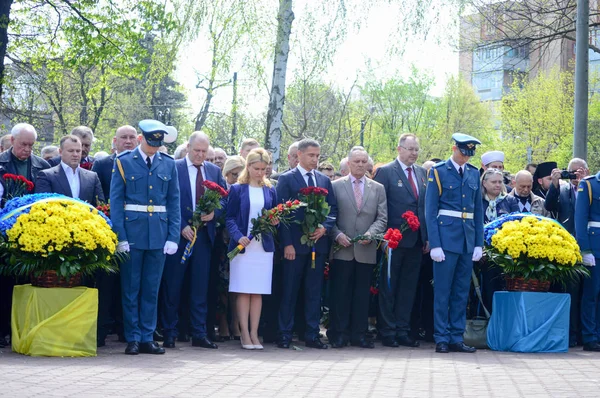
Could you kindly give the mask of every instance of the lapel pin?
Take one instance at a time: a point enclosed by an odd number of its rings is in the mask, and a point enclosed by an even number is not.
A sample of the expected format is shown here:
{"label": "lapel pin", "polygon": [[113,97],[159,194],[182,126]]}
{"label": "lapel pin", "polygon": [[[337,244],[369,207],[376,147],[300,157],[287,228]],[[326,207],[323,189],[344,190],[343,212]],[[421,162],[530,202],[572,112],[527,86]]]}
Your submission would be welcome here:
{"label": "lapel pin", "polygon": [[403,187],[403,184],[401,180],[398,180],[397,186],[399,187]]}

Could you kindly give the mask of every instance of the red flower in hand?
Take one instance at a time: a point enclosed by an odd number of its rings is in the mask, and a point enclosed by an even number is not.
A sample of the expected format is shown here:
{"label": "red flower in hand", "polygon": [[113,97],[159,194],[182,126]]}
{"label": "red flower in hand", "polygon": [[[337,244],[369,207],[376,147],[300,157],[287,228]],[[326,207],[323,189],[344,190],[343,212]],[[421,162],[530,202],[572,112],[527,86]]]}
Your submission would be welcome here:
{"label": "red flower in hand", "polygon": [[391,240],[389,241],[388,242],[388,247],[393,250],[397,248],[399,244],[399,241]]}
{"label": "red flower in hand", "polygon": [[378,291],[379,292],[377,288],[372,286],[371,285],[370,290],[371,295],[378,295]]}
{"label": "red flower in hand", "polygon": [[91,170],[92,168],[93,163],[91,162],[84,162],[80,164],[80,167],[87,170]]}

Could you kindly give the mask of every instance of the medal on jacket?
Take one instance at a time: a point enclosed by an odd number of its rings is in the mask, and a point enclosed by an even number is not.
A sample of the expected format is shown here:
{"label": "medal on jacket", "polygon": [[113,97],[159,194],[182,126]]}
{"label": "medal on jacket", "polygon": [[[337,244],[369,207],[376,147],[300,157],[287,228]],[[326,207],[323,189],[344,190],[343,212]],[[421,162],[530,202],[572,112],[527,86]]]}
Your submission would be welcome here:
{"label": "medal on jacket", "polygon": [[397,186],[399,187],[403,187],[403,184],[401,180],[398,180]]}

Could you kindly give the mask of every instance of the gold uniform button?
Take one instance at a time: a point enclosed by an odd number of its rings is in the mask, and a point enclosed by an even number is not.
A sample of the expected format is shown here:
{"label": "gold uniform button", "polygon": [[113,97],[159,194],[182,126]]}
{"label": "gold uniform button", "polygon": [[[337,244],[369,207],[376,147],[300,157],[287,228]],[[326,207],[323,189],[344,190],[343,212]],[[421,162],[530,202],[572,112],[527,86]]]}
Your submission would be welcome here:
{"label": "gold uniform button", "polygon": [[151,213],[153,212],[154,208],[152,205],[149,205],[147,208],[148,212]]}
{"label": "gold uniform button", "polygon": [[462,197],[464,198],[465,196],[463,193]]}
{"label": "gold uniform button", "polygon": [[132,175],[131,179],[134,180],[134,177]]}
{"label": "gold uniform button", "polygon": [[153,203],[153,201],[151,200],[149,200],[149,203]]}
{"label": "gold uniform button", "polygon": [[466,210],[466,208],[463,208],[463,210]]}
{"label": "gold uniform button", "polygon": [[449,186],[450,189],[452,189],[452,186]]}
{"label": "gold uniform button", "polygon": [[154,188],[150,185],[149,188],[150,189]]}
{"label": "gold uniform button", "polygon": [[125,217],[126,220],[128,220],[128,217]]}
{"label": "gold uniform button", "polygon": [[150,177],[152,174],[152,172],[149,172]]}
{"label": "gold uniform button", "polygon": [[149,216],[152,216],[152,213],[149,213]]}

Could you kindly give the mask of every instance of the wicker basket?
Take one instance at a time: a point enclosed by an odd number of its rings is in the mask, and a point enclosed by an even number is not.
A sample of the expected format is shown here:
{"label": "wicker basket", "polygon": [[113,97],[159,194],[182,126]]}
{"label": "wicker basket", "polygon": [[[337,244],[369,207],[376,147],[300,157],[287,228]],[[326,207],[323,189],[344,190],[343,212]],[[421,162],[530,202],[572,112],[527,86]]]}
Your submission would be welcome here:
{"label": "wicker basket", "polygon": [[81,273],[76,273],[70,278],[68,280],[64,278],[59,278],[55,270],[49,270],[47,271],[43,271],[39,276],[35,276],[35,274],[31,273],[31,282],[32,286],[48,288],[56,287],[67,288],[75,287],[81,285],[82,276]]}
{"label": "wicker basket", "polygon": [[548,292],[550,287],[550,281],[544,281],[544,282],[534,279],[525,280],[524,278],[509,278],[505,278],[506,282],[506,289],[509,291],[516,291],[539,292]]}

